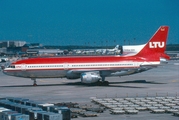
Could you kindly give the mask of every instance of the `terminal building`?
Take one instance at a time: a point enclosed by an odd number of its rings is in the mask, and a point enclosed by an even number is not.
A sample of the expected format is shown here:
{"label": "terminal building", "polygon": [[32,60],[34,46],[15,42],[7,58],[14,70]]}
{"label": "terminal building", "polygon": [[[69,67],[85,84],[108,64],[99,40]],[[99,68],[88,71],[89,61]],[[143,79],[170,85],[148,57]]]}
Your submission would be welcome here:
{"label": "terminal building", "polygon": [[25,45],[26,43],[26,41],[4,41],[0,42],[0,48],[14,47],[21,47]]}
{"label": "terminal building", "polygon": [[63,55],[64,53],[64,51],[59,49],[27,49],[26,53],[30,56],[54,56]]}

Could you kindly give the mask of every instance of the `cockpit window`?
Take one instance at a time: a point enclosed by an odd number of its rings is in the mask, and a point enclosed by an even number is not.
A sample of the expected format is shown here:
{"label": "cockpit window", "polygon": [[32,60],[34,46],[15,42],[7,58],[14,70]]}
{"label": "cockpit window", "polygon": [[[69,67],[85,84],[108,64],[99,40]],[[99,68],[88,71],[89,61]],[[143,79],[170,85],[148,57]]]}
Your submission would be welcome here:
{"label": "cockpit window", "polygon": [[8,68],[15,68],[15,66],[8,66]]}

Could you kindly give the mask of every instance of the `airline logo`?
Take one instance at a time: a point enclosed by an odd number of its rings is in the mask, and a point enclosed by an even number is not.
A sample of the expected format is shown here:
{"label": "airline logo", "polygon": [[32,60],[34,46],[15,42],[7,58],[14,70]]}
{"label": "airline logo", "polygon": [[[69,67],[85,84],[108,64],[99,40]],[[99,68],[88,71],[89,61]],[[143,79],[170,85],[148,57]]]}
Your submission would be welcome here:
{"label": "airline logo", "polygon": [[164,42],[149,42],[149,48],[163,48],[165,44]]}
{"label": "airline logo", "polygon": [[17,68],[21,68],[21,66],[14,66]]}
{"label": "airline logo", "polygon": [[161,31],[165,31],[165,28],[161,28]]}

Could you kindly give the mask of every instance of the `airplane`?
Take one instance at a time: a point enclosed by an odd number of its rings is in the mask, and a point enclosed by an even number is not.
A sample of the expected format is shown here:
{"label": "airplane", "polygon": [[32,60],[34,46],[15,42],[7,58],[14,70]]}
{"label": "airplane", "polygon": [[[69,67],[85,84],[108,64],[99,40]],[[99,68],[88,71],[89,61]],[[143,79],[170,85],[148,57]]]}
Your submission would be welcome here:
{"label": "airplane", "polygon": [[76,79],[81,78],[81,82],[88,84],[96,83],[100,82],[100,83],[108,85],[108,81],[104,81],[106,77],[115,76],[122,76],[134,74],[146,71],[161,65],[164,61],[164,63],[171,58],[165,54],[167,35],[168,37],[168,32],[169,26],[160,26],[159,28],[149,41],[139,52],[133,55],[128,55],[98,56],[72,56],[54,57],[42,58],[44,57],[30,58],[16,61],[12,63],[8,66],[3,69],[3,73],[7,75],[19,77],[30,78],[34,81],[32,85],[36,86],[36,79],[41,78],[59,78]]}
{"label": "airplane", "polygon": [[116,45],[115,48],[111,49],[99,49],[95,50],[96,53],[100,53],[105,54],[109,52],[115,52],[119,51],[119,45]]}
{"label": "airplane", "polygon": [[6,57],[1,57],[0,60],[0,62],[7,62],[8,60],[8,58]]}
{"label": "airplane", "polygon": [[116,45],[114,49],[108,49],[106,50],[110,52],[117,51],[119,49],[119,45]]}
{"label": "airplane", "polygon": [[95,53],[98,53],[105,54],[109,52],[115,52],[119,51],[119,45],[116,45],[115,48],[111,49],[79,49],[73,50],[74,53],[79,54],[91,54],[95,55]]}

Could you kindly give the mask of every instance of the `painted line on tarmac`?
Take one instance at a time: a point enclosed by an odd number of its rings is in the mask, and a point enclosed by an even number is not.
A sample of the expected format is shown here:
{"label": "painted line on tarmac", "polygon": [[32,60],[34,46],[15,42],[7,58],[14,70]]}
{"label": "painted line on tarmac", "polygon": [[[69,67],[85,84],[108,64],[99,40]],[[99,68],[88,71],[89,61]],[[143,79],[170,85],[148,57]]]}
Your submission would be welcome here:
{"label": "painted line on tarmac", "polygon": [[174,65],[179,65],[179,63],[174,63]]}
{"label": "painted line on tarmac", "polygon": [[47,82],[49,81],[42,80],[38,80],[41,82]]}

